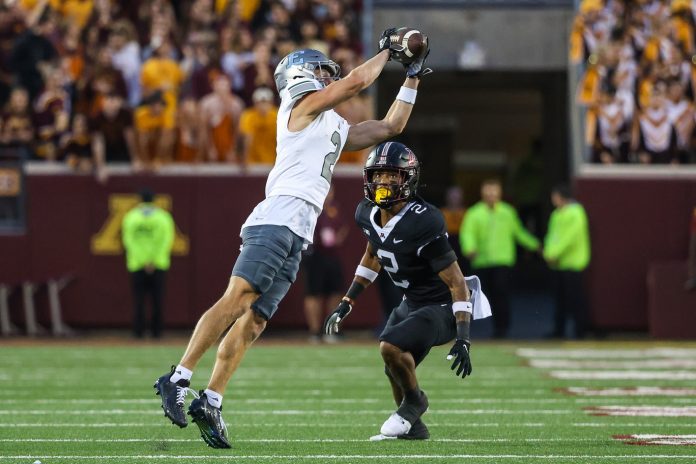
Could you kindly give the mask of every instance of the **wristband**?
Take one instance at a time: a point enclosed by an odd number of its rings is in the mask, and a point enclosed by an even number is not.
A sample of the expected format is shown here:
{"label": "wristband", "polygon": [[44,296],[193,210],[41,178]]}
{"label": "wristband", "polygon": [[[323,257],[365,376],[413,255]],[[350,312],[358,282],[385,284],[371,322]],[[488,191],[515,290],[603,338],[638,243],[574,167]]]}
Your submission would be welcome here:
{"label": "wristband", "polygon": [[355,271],[355,275],[364,278],[372,283],[378,277],[378,273],[371,269],[367,267],[360,265],[359,265]]}
{"label": "wristband", "polygon": [[457,301],[452,304],[452,311],[454,315],[458,312],[466,312],[470,314],[474,313],[473,312],[473,307],[471,302],[465,301]]}
{"label": "wristband", "polygon": [[357,297],[366,287],[362,284],[358,282],[354,281],[353,281],[347,292],[345,296],[351,300],[354,301]]}
{"label": "wristband", "polygon": [[459,340],[462,340],[469,343],[470,337],[470,325],[468,321],[458,321],[456,329],[457,334],[456,338]]}
{"label": "wristband", "polygon": [[402,86],[399,91],[397,95],[396,99],[411,104],[415,104],[417,92],[417,90]]}

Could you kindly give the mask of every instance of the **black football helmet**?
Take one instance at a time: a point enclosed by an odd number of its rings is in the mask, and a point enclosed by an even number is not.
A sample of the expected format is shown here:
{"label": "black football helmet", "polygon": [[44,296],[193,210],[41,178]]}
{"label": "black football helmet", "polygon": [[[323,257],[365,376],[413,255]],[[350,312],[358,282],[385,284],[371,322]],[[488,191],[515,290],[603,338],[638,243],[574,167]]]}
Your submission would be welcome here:
{"label": "black football helmet", "polygon": [[[409,200],[416,196],[420,172],[420,164],[415,154],[406,146],[397,142],[384,142],[376,147],[368,156],[363,172],[364,176],[364,195],[371,202],[381,208],[389,208],[396,203]],[[378,171],[397,171],[400,175],[399,183],[386,184],[373,182],[373,174]]]}

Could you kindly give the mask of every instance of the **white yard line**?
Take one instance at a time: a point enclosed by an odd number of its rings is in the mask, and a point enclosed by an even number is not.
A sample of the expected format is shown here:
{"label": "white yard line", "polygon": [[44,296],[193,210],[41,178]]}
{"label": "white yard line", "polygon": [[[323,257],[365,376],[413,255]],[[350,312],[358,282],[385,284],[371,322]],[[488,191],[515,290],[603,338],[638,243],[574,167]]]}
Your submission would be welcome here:
{"label": "white yard line", "polygon": [[651,371],[629,370],[605,370],[601,371],[587,370],[558,370],[556,371],[550,371],[549,375],[554,378],[560,379],[577,380],[673,380],[696,380],[696,372],[676,371]]}
{"label": "white yard line", "polygon": [[683,358],[692,359],[696,358],[696,348],[657,348],[635,349],[564,349],[562,348],[550,349],[521,348],[516,350],[516,354],[521,357],[530,358],[542,358],[593,359],[643,359],[666,358]]}

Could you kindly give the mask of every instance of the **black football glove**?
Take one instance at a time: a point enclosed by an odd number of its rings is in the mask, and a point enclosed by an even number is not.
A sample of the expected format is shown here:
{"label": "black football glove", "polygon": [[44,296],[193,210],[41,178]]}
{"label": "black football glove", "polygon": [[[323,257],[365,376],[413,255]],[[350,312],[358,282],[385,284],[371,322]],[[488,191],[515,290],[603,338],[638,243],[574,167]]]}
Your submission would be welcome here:
{"label": "black football glove", "polygon": [[424,76],[433,72],[432,68],[425,68],[425,62],[431,50],[428,48],[422,57],[418,58],[410,64],[404,64],[406,71],[407,77],[412,78],[420,78]]}
{"label": "black football glove", "polygon": [[352,309],[352,305],[346,300],[342,300],[332,314],[327,317],[324,324],[324,332],[328,335],[333,335],[339,333],[339,326],[342,320],[346,318],[350,313]]}
{"label": "black football glove", "polygon": [[385,50],[389,50],[390,52],[389,59],[391,60],[394,53],[403,51],[404,49],[403,45],[392,43],[391,40],[391,36],[395,34],[398,28],[388,28],[383,31],[380,37],[378,44],[378,52]]}
{"label": "black football glove", "polygon": [[467,340],[457,339],[446,358],[448,360],[455,359],[450,369],[455,370],[457,376],[461,375],[463,379],[473,371],[469,354],[470,348],[470,344]]}

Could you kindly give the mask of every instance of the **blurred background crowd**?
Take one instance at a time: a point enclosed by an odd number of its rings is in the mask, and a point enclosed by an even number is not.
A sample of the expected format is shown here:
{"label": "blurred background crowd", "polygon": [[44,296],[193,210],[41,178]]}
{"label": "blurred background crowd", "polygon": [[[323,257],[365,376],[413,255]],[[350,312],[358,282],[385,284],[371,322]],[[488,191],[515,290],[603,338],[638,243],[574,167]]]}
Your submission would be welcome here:
{"label": "blurred background crowd", "polygon": [[[79,171],[92,171],[103,178],[105,162],[130,162],[135,169],[150,169],[170,162],[206,162],[250,164],[273,164],[275,157],[275,120],[277,99],[272,72],[280,59],[295,48],[310,47],[325,52],[341,65],[344,76],[360,62],[362,51],[359,35],[360,0],[155,0],[150,2],[98,0],[21,0],[2,3],[0,14],[0,144],[27,147],[30,159],[65,162]],[[350,121],[367,118],[373,107],[367,95],[344,103],[339,110]],[[343,154],[342,162],[362,162],[362,153]]]}
{"label": "blurred background crowd", "polygon": [[694,135],[695,118],[694,101],[696,95],[695,16],[696,10],[690,0],[582,0],[572,28],[570,47],[571,60],[583,66],[583,74],[577,90],[577,102],[586,107],[586,142],[590,149],[589,159],[596,163],[682,164],[695,162],[696,139]]}

